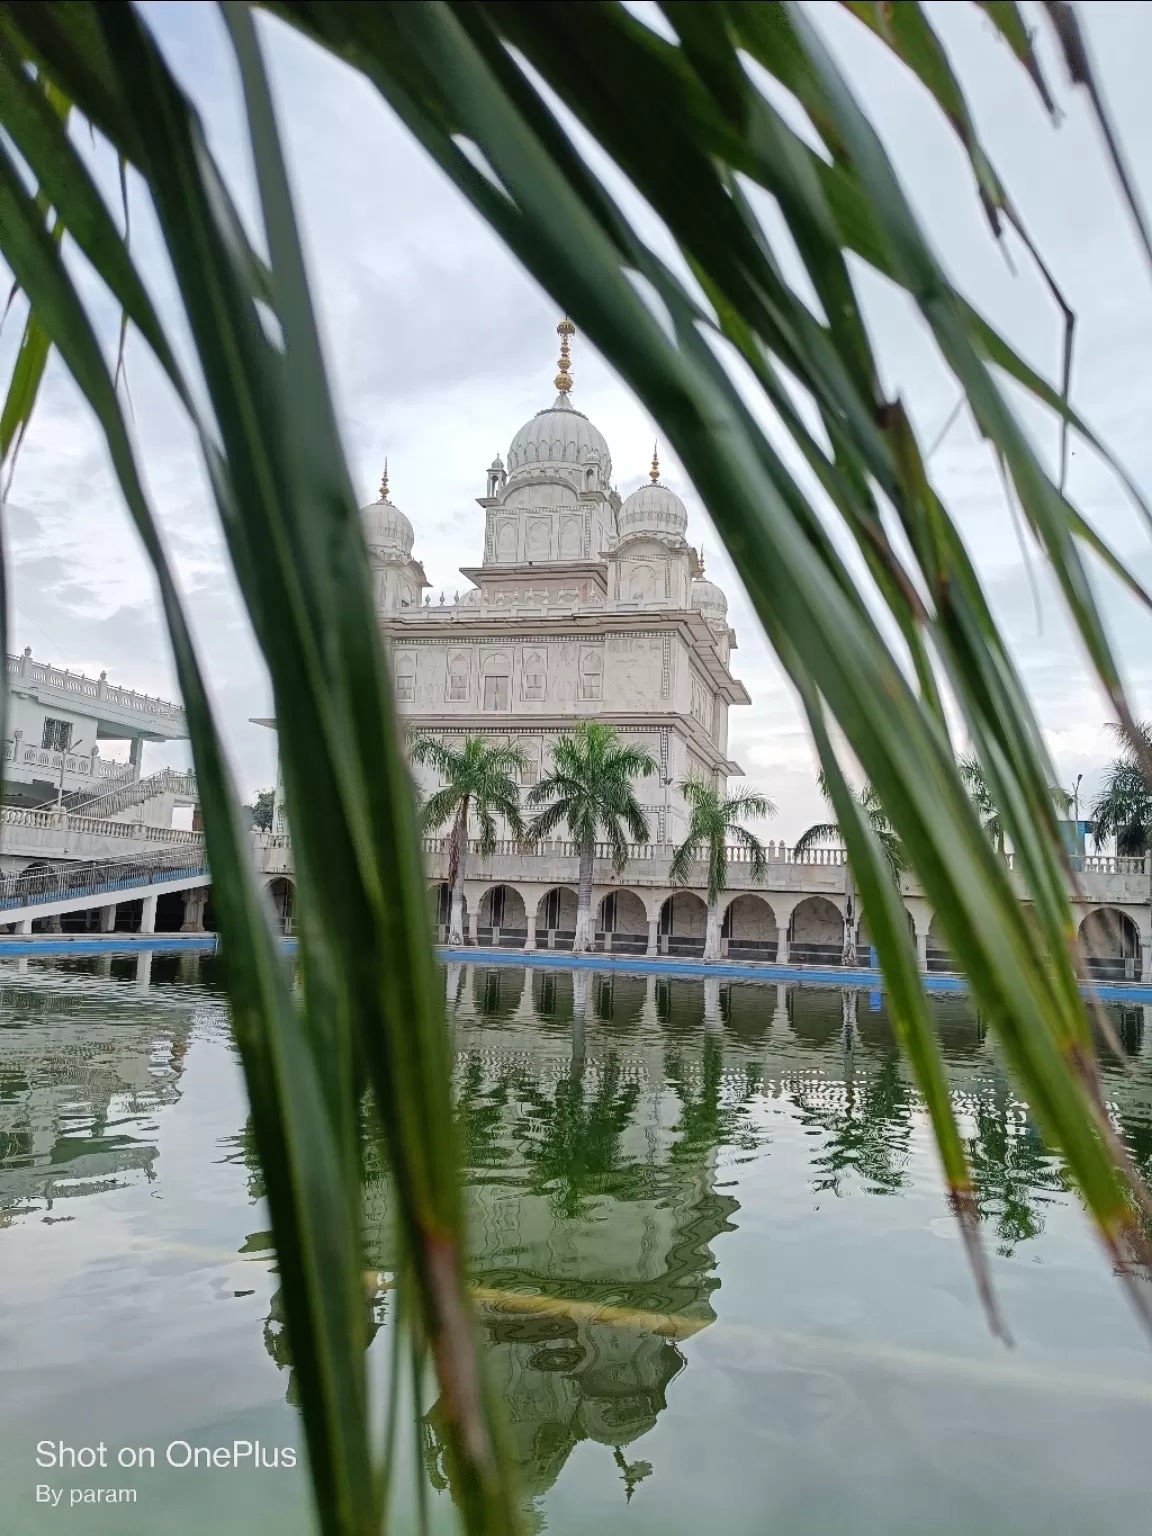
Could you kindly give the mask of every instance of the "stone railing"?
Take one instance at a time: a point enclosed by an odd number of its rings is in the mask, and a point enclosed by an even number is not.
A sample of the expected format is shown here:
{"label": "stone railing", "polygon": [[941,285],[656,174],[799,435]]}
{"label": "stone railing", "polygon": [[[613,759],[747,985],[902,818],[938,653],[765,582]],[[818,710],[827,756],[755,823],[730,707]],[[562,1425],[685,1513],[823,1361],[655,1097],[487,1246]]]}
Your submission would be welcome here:
{"label": "stone railing", "polygon": [[95,679],[34,660],[28,650],[22,656],[6,656],[6,668],[9,678],[41,685],[95,704],[107,704],[119,709],[164,718],[174,724],[185,722],[184,708],[169,701],[110,684],[104,676]]}
{"label": "stone railing", "polygon": [[[0,810],[0,827],[19,827],[50,831],[67,831],[97,836],[160,843],[203,845],[202,833],[177,828],[154,826],[102,819],[52,810],[3,806]],[[0,846],[4,839],[0,830]]]}
{"label": "stone railing", "polygon": [[[480,841],[472,839],[469,843],[469,857],[476,855],[537,857],[543,859],[580,857],[580,846],[572,841],[544,840],[536,844],[523,844],[513,839],[499,839],[489,850],[483,850]],[[768,862],[797,865],[843,867],[846,861],[845,850],[838,848],[812,848],[798,855],[783,843],[765,844]],[[650,843],[626,845],[628,863],[657,861],[671,858],[673,845]],[[435,856],[447,854],[449,846],[448,837],[426,837],[422,841],[422,850],[426,855]],[[751,850],[743,845],[730,845],[725,849],[728,864],[749,864],[753,862]],[[599,842],[594,846],[597,860],[612,859],[614,850],[612,843]]]}

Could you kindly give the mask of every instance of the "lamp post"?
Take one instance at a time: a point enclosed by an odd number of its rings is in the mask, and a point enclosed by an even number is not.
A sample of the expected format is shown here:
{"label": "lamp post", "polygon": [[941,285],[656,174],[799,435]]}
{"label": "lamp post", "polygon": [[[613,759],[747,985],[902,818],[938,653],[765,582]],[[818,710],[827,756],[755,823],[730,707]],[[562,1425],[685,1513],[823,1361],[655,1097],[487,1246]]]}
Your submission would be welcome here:
{"label": "lamp post", "polygon": [[1074,823],[1074,837],[1077,853],[1083,858],[1084,852],[1079,812],[1079,791],[1083,776],[1083,772],[1076,776],[1073,786]]}
{"label": "lamp post", "polygon": [[61,760],[56,801],[56,809],[59,813],[62,808],[63,787],[66,755],[69,751],[75,754],[76,750],[84,744],[82,738],[61,751]]}

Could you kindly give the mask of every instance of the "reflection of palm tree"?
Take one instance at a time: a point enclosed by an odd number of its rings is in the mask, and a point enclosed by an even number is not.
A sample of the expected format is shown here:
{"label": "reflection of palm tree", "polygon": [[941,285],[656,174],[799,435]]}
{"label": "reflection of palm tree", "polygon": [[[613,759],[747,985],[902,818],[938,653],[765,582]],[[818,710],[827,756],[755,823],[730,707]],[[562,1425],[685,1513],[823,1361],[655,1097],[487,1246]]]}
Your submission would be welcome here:
{"label": "reflection of palm tree", "polygon": [[975,1181],[977,1208],[981,1218],[994,1222],[998,1240],[998,1253],[1010,1257],[1018,1244],[1037,1236],[1043,1229],[1040,1207],[1069,1188],[1059,1164],[1046,1147],[1023,1105],[998,1095],[994,1103],[980,1102],[974,1111],[976,1133],[968,1142],[968,1154]]}
{"label": "reflection of palm tree", "polygon": [[826,1084],[822,1095],[819,1088],[792,1092],[802,1123],[821,1127],[828,1139],[821,1155],[813,1159],[814,1189],[840,1194],[842,1174],[849,1169],[863,1179],[873,1193],[893,1193],[905,1186],[912,1111],[916,1093],[901,1074],[899,1056],[893,1051],[876,1071],[859,1076],[855,1073],[843,1085],[843,1098],[839,1094],[839,1084]]}
{"label": "reflection of palm tree", "polygon": [[750,1150],[762,1139],[752,1131],[748,1121],[748,1106],[760,1091],[760,1071],[757,1064],[747,1063],[744,1082],[733,1101],[724,1097],[723,1052],[720,1040],[715,1035],[704,1035],[699,1083],[694,1090],[680,1055],[671,1051],[665,1059],[665,1076],[681,1103],[681,1115],[676,1128],[679,1138],[669,1154],[675,1164],[701,1161],[722,1144]]}
{"label": "reflection of palm tree", "polygon": [[474,1051],[465,1059],[457,1079],[455,1097],[457,1132],[457,1143],[461,1150],[462,1166],[467,1169],[494,1168],[506,1164],[509,1154],[507,1148],[501,1144],[501,1134],[512,1083],[512,1073],[503,1073],[494,1085],[485,1085],[482,1057]]}
{"label": "reflection of palm tree", "polygon": [[632,1117],[641,1090],[635,1081],[622,1084],[618,1057],[613,1053],[606,1057],[595,1092],[587,1094],[582,1070],[567,1074],[557,1082],[550,1097],[524,1076],[518,1082],[520,1102],[528,1107],[515,1126],[538,1189],[548,1188],[555,1211],[570,1219],[579,1216],[584,1198],[591,1194],[619,1194],[632,1182],[629,1171],[620,1163],[620,1140]]}

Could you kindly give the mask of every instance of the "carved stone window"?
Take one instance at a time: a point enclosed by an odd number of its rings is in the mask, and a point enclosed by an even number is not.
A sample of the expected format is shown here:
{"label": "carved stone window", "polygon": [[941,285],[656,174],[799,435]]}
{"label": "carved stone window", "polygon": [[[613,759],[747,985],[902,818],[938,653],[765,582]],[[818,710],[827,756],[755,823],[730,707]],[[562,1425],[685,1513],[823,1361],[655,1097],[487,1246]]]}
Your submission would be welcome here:
{"label": "carved stone window", "polygon": [[495,653],[486,657],[483,662],[483,681],[482,708],[487,711],[507,711],[510,707],[510,659],[505,653]]}
{"label": "carved stone window", "polygon": [[396,659],[395,670],[395,684],[397,702],[414,702],[415,696],[415,665],[414,658],[410,656],[401,656]]}
{"label": "carved stone window", "polygon": [[530,651],[524,657],[522,681],[522,696],[525,701],[543,701],[546,694],[546,656],[538,651]]}
{"label": "carved stone window", "polygon": [[483,708],[487,711],[506,711],[509,707],[509,679],[505,676],[495,676],[489,675],[484,677]]}
{"label": "carved stone window", "polygon": [[449,701],[466,702],[469,697],[469,660],[467,654],[459,653],[449,661],[448,694]]}
{"label": "carved stone window", "polygon": [[580,688],[581,698],[587,700],[600,700],[602,696],[602,684],[603,660],[597,651],[586,651],[580,658]]}

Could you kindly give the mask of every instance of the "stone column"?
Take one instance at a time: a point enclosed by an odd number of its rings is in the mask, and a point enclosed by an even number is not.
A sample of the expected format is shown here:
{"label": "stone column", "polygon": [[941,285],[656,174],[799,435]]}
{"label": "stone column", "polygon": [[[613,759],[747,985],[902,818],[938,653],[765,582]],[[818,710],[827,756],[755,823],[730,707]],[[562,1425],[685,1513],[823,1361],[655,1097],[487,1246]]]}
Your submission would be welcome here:
{"label": "stone column", "polygon": [[184,921],[181,926],[180,932],[199,933],[204,932],[203,916],[207,903],[207,890],[204,886],[187,890],[183,894]]}
{"label": "stone column", "polygon": [[1152,908],[1139,913],[1138,925],[1141,965],[1140,982],[1145,983],[1152,983]]}
{"label": "stone column", "polygon": [[140,923],[138,931],[142,934],[155,934],[157,902],[158,898],[155,893],[143,899]]}
{"label": "stone column", "polygon": [[927,951],[928,931],[925,929],[916,933],[916,942],[918,965],[921,972],[927,972],[928,966]]}
{"label": "stone column", "polygon": [[132,776],[134,780],[140,778],[143,747],[144,743],[143,738],[138,737],[131,740],[130,748],[130,756],[129,760],[133,770]]}
{"label": "stone column", "polygon": [[659,918],[648,921],[648,942],[646,954],[651,957],[658,955],[658,936]]}
{"label": "stone column", "polygon": [[100,919],[99,930],[103,933],[110,933],[115,931],[117,912],[117,904],[111,904],[100,909]]}
{"label": "stone column", "polygon": [[53,914],[45,919],[45,931],[52,934],[58,934],[63,932],[60,914]]}
{"label": "stone column", "polygon": [[25,918],[18,921],[14,924],[14,933],[18,935],[30,935],[32,931],[32,918]]}
{"label": "stone column", "polygon": [[469,912],[468,921],[468,943],[473,946],[478,946],[478,936],[479,914],[478,909],[474,909]]}
{"label": "stone column", "polygon": [[525,952],[535,951],[537,946],[536,939],[536,917],[535,913],[530,913],[526,915],[526,937],[524,947]]}
{"label": "stone column", "polygon": [[788,922],[781,922],[778,927],[778,947],[776,959],[776,965],[789,965],[789,947]]}

